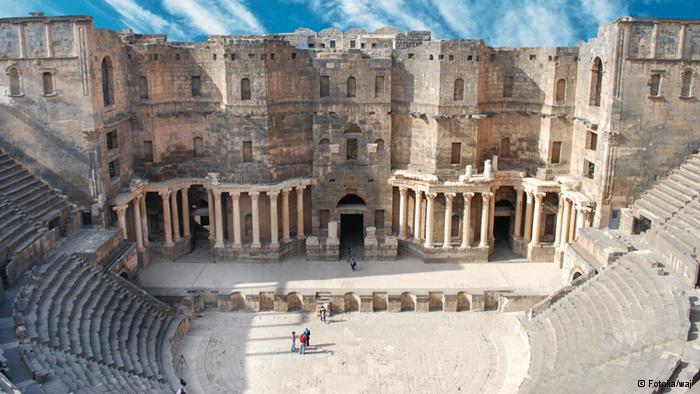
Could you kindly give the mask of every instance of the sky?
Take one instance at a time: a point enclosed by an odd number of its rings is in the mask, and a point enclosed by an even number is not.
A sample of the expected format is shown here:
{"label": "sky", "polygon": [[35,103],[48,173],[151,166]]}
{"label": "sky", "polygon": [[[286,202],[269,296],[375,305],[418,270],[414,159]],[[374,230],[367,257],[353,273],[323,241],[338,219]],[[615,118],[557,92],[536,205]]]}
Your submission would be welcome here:
{"label": "sky", "polygon": [[166,34],[171,41],[202,41],[210,34],[251,34],[291,32],[301,26],[317,31],[331,26],[345,30],[352,27],[361,27],[369,31],[384,26],[392,26],[402,30],[430,30],[436,39],[461,38],[484,39],[489,46],[568,46],[595,36],[599,23],[626,16],[700,19],[700,0],[426,0],[91,0],[0,0],[0,17],[26,16],[30,11],[42,11],[46,15],[91,15],[94,19],[94,25],[100,28],[121,29],[130,28],[136,32]]}

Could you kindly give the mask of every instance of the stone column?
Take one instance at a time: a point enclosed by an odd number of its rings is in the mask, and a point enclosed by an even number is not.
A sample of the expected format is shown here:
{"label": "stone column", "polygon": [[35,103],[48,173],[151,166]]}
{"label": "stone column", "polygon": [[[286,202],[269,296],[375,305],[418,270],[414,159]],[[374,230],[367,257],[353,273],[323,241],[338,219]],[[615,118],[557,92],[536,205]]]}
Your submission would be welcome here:
{"label": "stone column", "polygon": [[454,193],[444,193],[446,203],[445,207],[444,230],[443,245],[443,249],[451,249],[451,238],[452,216],[452,206],[453,198],[457,195]]}
{"label": "stone column", "polygon": [[575,231],[577,211],[576,204],[572,201],[570,209],[570,219],[568,231],[568,241],[570,242],[574,242],[575,238]]}
{"label": "stone column", "polygon": [[561,243],[561,231],[563,219],[564,203],[564,199],[562,195],[559,196],[559,201],[557,215],[555,231],[555,238],[554,245],[557,246]]}
{"label": "stone column", "polygon": [[462,239],[461,248],[466,248],[471,247],[471,200],[475,193],[467,192],[463,194],[464,206],[464,210],[462,228]]}
{"label": "stone column", "polygon": [[170,207],[170,196],[171,194],[170,190],[158,192],[162,199],[163,209],[163,216],[164,242],[164,246],[169,247],[173,245],[172,232],[171,216]]}
{"label": "stone column", "polygon": [[148,246],[150,244],[149,237],[149,232],[147,212],[146,203],[146,193],[144,192],[139,199],[140,211],[141,215],[142,237],[144,246]]}
{"label": "stone column", "polygon": [[271,247],[276,248],[279,246],[278,235],[278,213],[277,202],[279,194],[279,191],[272,191],[267,193],[270,200],[270,213],[271,243]]}
{"label": "stone column", "polygon": [[540,237],[540,230],[542,205],[542,201],[546,194],[543,192],[539,192],[534,194],[535,198],[534,212],[532,236],[531,245],[539,245]]}
{"label": "stone column", "polygon": [[576,224],[575,228],[574,239],[576,239],[577,238],[581,228],[584,226],[584,216],[583,209],[585,208],[579,207],[579,209],[577,209],[576,220]]}
{"label": "stone column", "polygon": [[523,193],[522,189],[515,189],[516,193],[516,202],[515,211],[514,226],[514,230],[513,235],[515,239],[521,239],[522,237],[521,229],[522,225],[522,205],[523,201],[522,194]]}
{"label": "stone column", "polygon": [[133,209],[133,222],[135,231],[137,247],[139,250],[143,250],[144,246],[142,235],[142,228],[140,206],[140,196],[138,196],[132,201]]}
{"label": "stone column", "polygon": [[563,215],[561,228],[560,243],[560,247],[564,247],[567,243],[569,238],[568,239],[569,222],[570,224],[571,201],[567,199],[564,199],[563,206]]}
{"label": "stone column", "polygon": [[414,239],[418,240],[418,241],[422,239],[421,229],[422,225],[422,205],[423,191],[415,190],[415,202],[414,225]]}
{"label": "stone column", "polygon": [[174,240],[176,242],[181,240],[179,225],[179,215],[177,201],[177,197],[178,191],[174,189],[170,196],[171,209],[172,219],[172,224]]}
{"label": "stone column", "polygon": [[113,207],[113,210],[117,213],[118,219],[118,223],[120,231],[121,238],[126,241],[127,235],[126,221],[125,212],[129,205],[118,205]]}
{"label": "stone column", "polygon": [[261,248],[260,237],[259,209],[258,204],[259,192],[249,192],[252,204],[252,220],[253,240],[250,248]]}
{"label": "stone column", "polygon": [[525,234],[524,233],[525,242],[528,243],[530,242],[532,234],[533,198],[533,193],[529,192],[526,192],[527,201],[526,206],[525,226],[524,230]]}
{"label": "stone column", "polygon": [[283,235],[282,242],[291,242],[290,233],[290,223],[289,200],[289,195],[290,189],[282,189],[282,221]]}
{"label": "stone column", "polygon": [[494,236],[495,208],[495,192],[493,192],[491,197],[490,200],[490,204],[489,225],[489,241],[494,241]]}
{"label": "stone column", "polygon": [[240,250],[242,246],[241,239],[241,226],[240,203],[240,192],[229,192],[232,201],[233,229],[233,244],[232,246],[234,250]]}
{"label": "stone column", "polygon": [[426,207],[426,218],[425,229],[426,229],[424,246],[427,250],[433,247],[433,210],[434,200],[437,194],[435,193],[426,193],[427,202]]}
{"label": "stone column", "polygon": [[296,186],[297,206],[297,239],[301,240],[305,238],[304,233],[304,216],[303,197],[303,193],[305,186]]}
{"label": "stone column", "polygon": [[482,208],[481,223],[480,240],[479,247],[484,248],[489,246],[488,241],[488,231],[490,200],[494,193],[486,192],[487,193],[482,192]]}
{"label": "stone column", "polygon": [[224,246],[223,235],[223,226],[222,209],[221,202],[222,192],[217,190],[212,191],[214,199],[215,211],[214,217],[215,217],[215,248],[221,248]]}
{"label": "stone column", "polygon": [[209,231],[209,240],[215,239],[215,219],[214,210],[213,195],[211,190],[207,190],[208,199]]}
{"label": "stone column", "polygon": [[399,233],[398,237],[401,239],[406,239],[407,225],[407,214],[406,210],[407,206],[407,189],[400,186],[399,191],[400,195],[399,212]]}
{"label": "stone column", "polygon": [[183,219],[183,236],[186,238],[190,237],[191,233],[190,232],[190,220],[189,203],[188,194],[189,186],[186,187],[182,189],[181,188]]}
{"label": "stone column", "polygon": [[591,227],[592,223],[591,224],[592,213],[592,209],[589,207],[587,207],[582,209],[584,223],[583,226],[586,227]]}

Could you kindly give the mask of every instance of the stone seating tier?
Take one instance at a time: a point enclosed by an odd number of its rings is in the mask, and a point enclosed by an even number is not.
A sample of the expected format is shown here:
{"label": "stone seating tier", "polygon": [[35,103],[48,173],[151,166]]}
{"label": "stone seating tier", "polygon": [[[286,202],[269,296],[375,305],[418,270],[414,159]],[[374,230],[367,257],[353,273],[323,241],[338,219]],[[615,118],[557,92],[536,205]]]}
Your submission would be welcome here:
{"label": "stone seating tier", "polygon": [[[593,389],[591,385],[608,381],[635,382],[639,379],[650,379],[666,380],[678,364],[688,332],[690,306],[682,286],[672,276],[659,274],[659,268],[652,266],[658,259],[654,254],[647,252],[633,252],[627,254],[607,268],[523,324],[529,338],[531,347],[531,364],[528,378],[521,385],[520,391],[524,393],[557,392],[587,393],[600,391],[600,386]],[[628,386],[611,389],[626,392]]]}
{"label": "stone seating tier", "polygon": [[[25,325],[27,337],[30,343],[26,356],[27,364],[33,372],[32,366],[43,367],[64,386],[77,392],[89,392],[93,379],[105,383],[105,379],[100,377],[114,375],[116,380],[110,382],[143,383],[149,390],[143,392],[162,392],[166,386],[163,369],[173,367],[163,362],[168,332],[173,320],[168,307],[111,272],[97,268],[76,255],[64,253],[52,253],[46,257],[46,264],[33,268],[25,286],[21,289],[15,302],[14,311],[16,325]],[[97,372],[92,376],[77,376],[78,382],[71,382],[75,371],[88,366]],[[111,369],[109,373],[103,372],[104,368]],[[120,389],[126,386],[119,385],[113,386]]]}

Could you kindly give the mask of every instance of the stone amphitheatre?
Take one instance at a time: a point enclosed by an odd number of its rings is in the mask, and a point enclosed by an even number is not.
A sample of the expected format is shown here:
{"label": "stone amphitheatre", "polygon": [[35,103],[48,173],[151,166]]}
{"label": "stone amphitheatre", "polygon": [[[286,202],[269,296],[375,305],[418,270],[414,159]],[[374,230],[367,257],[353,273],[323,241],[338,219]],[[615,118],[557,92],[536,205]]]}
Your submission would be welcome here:
{"label": "stone amphitheatre", "polygon": [[[496,48],[479,39],[436,40],[427,31],[302,29],[286,34],[209,36],[204,42],[172,42],[165,36],[95,28],[89,16],[0,18],[0,369],[0,391],[35,393],[175,393],[184,381],[187,393],[462,393],[686,393],[700,377],[699,309],[700,189],[700,106],[696,90],[700,81],[700,21],[625,17],[600,26],[595,37],[574,47]],[[291,333],[312,329],[309,351],[303,356],[290,351]],[[322,305],[331,311],[326,325],[316,313]],[[357,272],[346,263],[350,251],[358,258]]]}

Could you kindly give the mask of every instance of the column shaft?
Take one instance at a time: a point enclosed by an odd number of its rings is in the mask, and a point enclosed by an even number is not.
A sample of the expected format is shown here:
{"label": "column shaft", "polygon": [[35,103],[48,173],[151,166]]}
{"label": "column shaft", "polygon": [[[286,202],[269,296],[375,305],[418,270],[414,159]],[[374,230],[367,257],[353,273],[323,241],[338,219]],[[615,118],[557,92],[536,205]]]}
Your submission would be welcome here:
{"label": "column shaft", "polygon": [[484,248],[489,246],[488,241],[488,231],[490,200],[492,197],[492,193],[482,193],[482,208],[481,223],[480,240],[479,247]]}
{"label": "column shaft", "polygon": [[283,239],[282,237],[283,242],[291,242],[290,233],[290,223],[289,200],[289,189],[282,189],[282,217]]}
{"label": "column shaft", "polygon": [[278,235],[278,215],[277,202],[279,194],[280,193],[277,191],[267,193],[270,200],[270,221],[271,241],[271,245],[274,249],[279,246]]}
{"label": "column shaft", "polygon": [[191,234],[190,231],[190,219],[189,204],[189,200],[188,196],[189,186],[182,189],[181,191],[183,218],[182,216],[183,224],[183,234],[185,238],[189,238]]}
{"label": "column shaft", "polygon": [[149,233],[148,220],[146,202],[146,193],[143,193],[140,197],[139,201],[141,217],[142,235],[144,246],[148,246],[150,244],[149,237]]}
{"label": "column shaft", "polygon": [[215,239],[215,221],[213,195],[211,190],[207,190],[208,202],[208,210],[209,232],[209,239],[211,240]]}
{"label": "column shaft", "polygon": [[113,207],[113,209],[116,213],[117,211],[119,230],[120,228],[120,234],[122,239],[124,240],[128,239],[127,238],[126,217],[125,216],[127,207],[129,207],[126,205],[121,205]]}
{"label": "column shaft", "polygon": [[546,193],[535,193],[534,217],[533,220],[533,230],[531,245],[538,245],[540,240],[540,235],[541,227],[540,229],[541,219],[542,201]]}
{"label": "column shaft", "polygon": [[425,226],[426,230],[424,247],[427,249],[433,248],[433,212],[434,198],[436,197],[436,193],[426,193],[427,202],[426,207],[426,221]]}
{"label": "column shaft", "polygon": [[224,247],[223,234],[223,227],[222,208],[221,204],[222,192],[214,189],[213,193],[215,210],[214,218],[215,216],[215,247],[220,248]]}
{"label": "column shaft", "polygon": [[451,238],[452,216],[452,203],[456,193],[445,193],[445,199],[446,203],[445,207],[444,228],[443,245],[443,249],[447,249],[451,248]]}
{"label": "column shaft", "polygon": [[418,240],[422,239],[421,231],[422,223],[421,218],[422,220],[422,204],[423,192],[416,189],[415,194],[416,198],[415,199],[414,227],[414,239]]}
{"label": "column shaft", "polygon": [[252,206],[252,216],[253,238],[251,248],[261,248],[260,237],[259,209],[258,202],[259,192],[250,192],[249,194],[251,198]]}
{"label": "column shaft", "polygon": [[239,249],[242,247],[241,236],[241,226],[240,203],[240,192],[229,192],[232,201],[233,229],[232,228],[233,236],[233,249]]}
{"label": "column shaft", "polygon": [[494,236],[495,208],[495,193],[492,193],[492,198],[490,198],[489,224],[489,241],[494,241]]}
{"label": "column shaft", "polygon": [[171,216],[170,207],[170,190],[165,192],[158,192],[162,199],[163,209],[163,216],[164,242],[164,246],[168,247],[173,245],[172,232]]}
{"label": "column shaft", "polygon": [[173,231],[174,241],[178,242],[181,238],[179,224],[179,213],[178,209],[177,198],[178,190],[172,191],[170,196],[171,208],[172,222],[171,220]]}
{"label": "column shaft", "polygon": [[296,186],[297,200],[297,239],[304,239],[305,235],[304,234],[304,213],[303,198],[303,194],[305,186]]}
{"label": "column shaft", "polygon": [[575,238],[575,233],[576,219],[577,211],[575,203],[572,201],[570,209],[570,219],[568,231],[568,241],[570,242],[574,242]]}
{"label": "column shaft", "polygon": [[522,226],[522,207],[523,199],[522,197],[523,191],[519,189],[516,189],[516,203],[515,210],[514,229],[513,234],[514,238],[518,239],[522,239],[522,234],[521,230]]}
{"label": "column shaft", "polygon": [[464,248],[471,247],[471,200],[474,194],[475,193],[468,192],[463,194],[464,206],[464,210],[462,228],[462,240],[461,247]]}
{"label": "column shaft", "polygon": [[137,247],[139,250],[143,250],[144,246],[142,234],[142,227],[140,207],[140,197],[138,196],[132,201],[133,209],[133,223],[135,231]]}
{"label": "column shaft", "polygon": [[562,195],[559,196],[559,201],[557,215],[555,230],[555,238],[554,245],[557,246],[561,243],[561,231],[563,219],[564,200]]}
{"label": "column shaft", "polygon": [[526,206],[525,227],[525,233],[524,237],[526,242],[529,243],[531,239],[532,233],[532,229],[533,207],[533,194],[529,192],[526,192],[527,200]]}
{"label": "column shaft", "polygon": [[399,239],[406,239],[407,225],[407,188],[399,188],[400,197],[399,208]]}
{"label": "column shaft", "polygon": [[571,203],[569,199],[565,199],[563,203],[563,212],[562,225],[560,239],[560,247],[564,247],[568,242],[569,238],[568,235],[569,231],[570,215],[571,209],[570,211]]}

